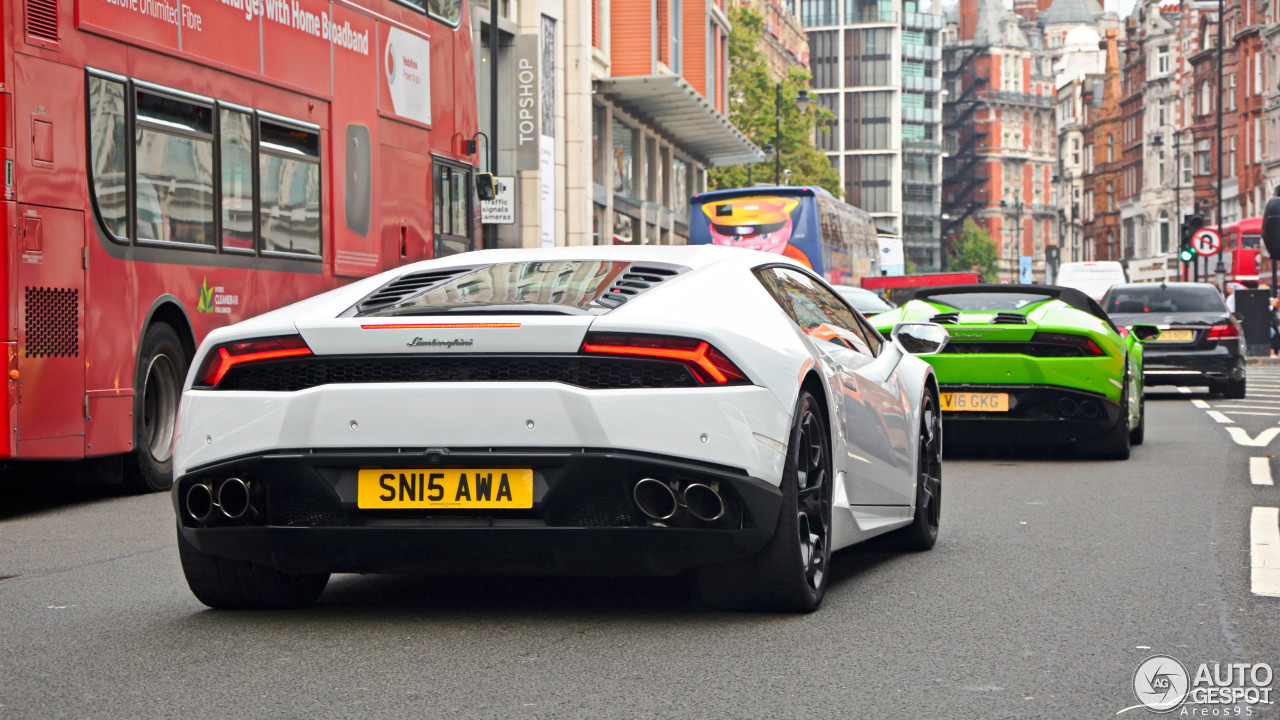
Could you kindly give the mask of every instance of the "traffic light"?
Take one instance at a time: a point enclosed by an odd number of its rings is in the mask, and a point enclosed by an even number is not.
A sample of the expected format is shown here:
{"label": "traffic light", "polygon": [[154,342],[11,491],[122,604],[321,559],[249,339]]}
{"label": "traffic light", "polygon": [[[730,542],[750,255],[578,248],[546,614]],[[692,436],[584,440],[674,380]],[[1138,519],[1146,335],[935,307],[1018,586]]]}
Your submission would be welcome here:
{"label": "traffic light", "polygon": [[1180,230],[1180,248],[1179,257],[1182,262],[1192,262],[1198,254],[1191,243],[1191,239],[1197,231],[1204,227],[1204,216],[1198,213],[1185,215]]}

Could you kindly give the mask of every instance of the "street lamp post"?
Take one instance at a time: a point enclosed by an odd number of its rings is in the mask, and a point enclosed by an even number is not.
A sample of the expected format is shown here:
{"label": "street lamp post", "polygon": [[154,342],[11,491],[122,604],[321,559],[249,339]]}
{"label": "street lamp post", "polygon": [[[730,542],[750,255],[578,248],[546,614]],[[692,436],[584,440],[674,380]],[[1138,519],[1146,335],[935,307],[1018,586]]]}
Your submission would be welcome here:
{"label": "street lamp post", "polygon": [[[1157,130],[1161,130],[1167,127],[1173,129],[1174,134],[1175,168],[1175,217],[1177,225],[1179,244],[1179,258],[1186,247],[1182,238],[1182,229],[1183,219],[1181,211],[1181,193],[1182,159],[1180,148],[1182,134],[1185,129],[1181,129],[1169,124],[1158,126]],[[1157,134],[1152,137],[1151,141],[1152,147],[1163,147],[1163,135]],[[1179,259],[1179,279],[1188,279],[1182,277],[1181,259]]]}
{"label": "street lamp post", "polygon": [[[782,144],[781,126],[782,112],[782,98],[783,82],[779,81],[776,86],[775,99],[775,134],[774,138],[775,162],[775,185],[781,185],[782,170],[781,166]],[[807,89],[801,88],[798,93],[796,100],[796,107],[802,113],[806,111],[810,101]]]}

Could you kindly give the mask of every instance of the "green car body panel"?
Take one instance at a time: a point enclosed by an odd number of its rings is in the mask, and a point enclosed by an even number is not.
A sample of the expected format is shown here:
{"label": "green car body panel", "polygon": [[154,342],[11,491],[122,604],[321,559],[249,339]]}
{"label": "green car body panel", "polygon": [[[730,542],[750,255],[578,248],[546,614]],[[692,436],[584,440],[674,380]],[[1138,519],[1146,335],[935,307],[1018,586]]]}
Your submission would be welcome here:
{"label": "green car body panel", "polygon": [[[933,365],[942,391],[1002,392],[1002,386],[1017,388],[1023,395],[1028,388],[1044,388],[1043,398],[1058,397],[1052,394],[1064,390],[1071,398],[1094,397],[1113,407],[1105,424],[1100,417],[1095,433],[1113,429],[1119,418],[1119,405],[1126,397],[1123,389],[1128,382],[1127,406],[1130,428],[1139,427],[1142,411],[1142,343],[1132,334],[1121,335],[1108,321],[1058,299],[1045,300],[1014,309],[986,310],[965,310],[924,299],[914,299],[893,310],[873,316],[870,321],[886,338],[899,322],[940,322],[950,335],[949,345],[942,353],[921,358]],[[1091,340],[1102,353],[1096,356],[1044,357],[1018,352],[1018,343],[1031,343],[1038,333]],[[1016,422],[1015,413],[991,412],[944,412],[944,419],[967,421]],[[1036,411],[1034,419],[1042,422],[1046,430],[1061,430],[1063,439],[1087,438],[1089,431],[1077,428],[1063,429],[1064,422],[1052,427],[1052,406]],[[1030,293],[1036,292],[1036,286],[1020,286]],[[968,346],[976,351],[961,350],[973,342],[983,347]],[[990,344],[1010,345],[1008,350]],[[1049,406],[1055,401],[1043,400]]]}

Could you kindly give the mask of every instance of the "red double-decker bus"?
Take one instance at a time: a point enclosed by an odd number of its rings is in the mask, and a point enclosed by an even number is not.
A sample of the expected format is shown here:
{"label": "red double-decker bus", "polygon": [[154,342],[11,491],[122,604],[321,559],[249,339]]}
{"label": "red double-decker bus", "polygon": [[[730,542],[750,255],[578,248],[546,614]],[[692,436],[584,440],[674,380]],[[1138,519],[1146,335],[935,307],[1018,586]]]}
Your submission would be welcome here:
{"label": "red double-decker bus", "polygon": [[460,0],[9,0],[0,4],[3,26],[0,156],[4,163],[3,226],[9,229],[0,268],[8,366],[8,407],[0,453],[7,462],[118,455],[126,459],[126,482],[139,490],[162,489],[171,483],[170,452],[181,385],[196,345],[208,331],[401,263],[471,248],[479,227],[470,189],[474,167],[464,150],[478,127],[468,12]]}
{"label": "red double-decker bus", "polygon": [[[1261,244],[1261,233],[1262,217],[1244,219],[1221,227],[1223,262],[1227,272],[1226,280],[1238,282],[1250,288],[1257,288],[1262,265]],[[1210,257],[1209,262],[1210,272],[1216,265],[1216,259]],[[1269,279],[1270,266],[1268,264],[1266,274]]]}

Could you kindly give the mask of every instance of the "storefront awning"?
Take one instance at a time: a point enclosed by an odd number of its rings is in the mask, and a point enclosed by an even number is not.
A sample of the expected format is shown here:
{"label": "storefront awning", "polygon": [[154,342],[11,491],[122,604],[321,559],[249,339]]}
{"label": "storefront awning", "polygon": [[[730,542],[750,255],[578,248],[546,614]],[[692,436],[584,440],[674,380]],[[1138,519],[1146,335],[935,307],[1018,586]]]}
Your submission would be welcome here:
{"label": "storefront awning", "polygon": [[676,74],[612,78],[601,81],[600,91],[626,112],[656,129],[674,143],[710,166],[730,165],[751,162],[763,162],[765,154],[683,78]]}

